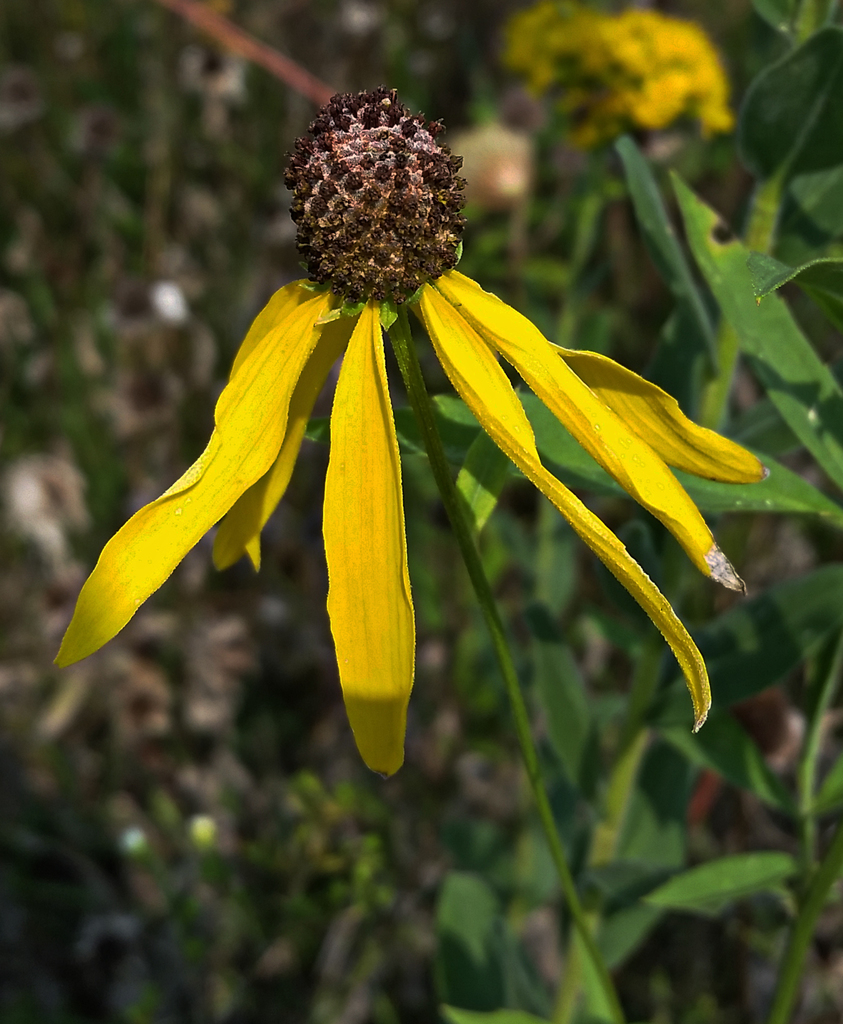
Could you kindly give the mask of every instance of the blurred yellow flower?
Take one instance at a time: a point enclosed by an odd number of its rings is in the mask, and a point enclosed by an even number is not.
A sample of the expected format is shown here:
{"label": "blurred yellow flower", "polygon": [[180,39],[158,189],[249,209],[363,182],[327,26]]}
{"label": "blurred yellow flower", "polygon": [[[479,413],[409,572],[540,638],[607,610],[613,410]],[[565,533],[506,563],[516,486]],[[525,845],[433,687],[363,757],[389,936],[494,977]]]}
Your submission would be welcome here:
{"label": "blurred yellow flower", "polygon": [[509,68],[522,76],[533,93],[543,94],[557,87],[563,91],[559,103],[571,120],[571,139],[580,148],[594,148],[631,129],[660,130],[683,117],[698,119],[706,136],[731,130],[735,120],[729,106],[729,84],[714,45],[698,25],[651,10],[629,9],[617,14],[598,13],[575,2],[544,0],[511,18],[508,26],[505,62]]}
{"label": "blurred yellow flower", "polygon": [[749,451],[687,420],[669,395],[603,355],[557,349],[529,320],[456,270],[462,186],[456,158],[433,141],[436,129],[409,115],[392,92],[379,91],[335,98],[310,128],[314,138],[299,140],[288,177],[302,253],[309,257],[310,281],[296,281],[278,290],[247,333],[215,409],[215,429],[202,456],[166,493],[137,512],[108,543],[81,593],[56,662],[64,666],[88,656],[117,634],[215,523],[214,562],[223,569],[245,555],[259,568],[261,531],[285,492],[313,406],[334,362],[342,358],[331,418],[331,443],[324,498],[323,532],[329,577],[328,610],[347,713],[362,757],[372,769],[391,775],[402,763],[406,713],[414,675],[415,626],[407,560],[400,458],[386,373],[383,326],[395,322],[395,306],[406,302],[420,319],[452,384],[487,434],[558,510],[651,617],[674,651],[691,690],[697,727],[704,721],[711,701],[704,661],[672,607],[614,534],[542,464],[527,413],[498,359],[506,360],[587,451],[628,493],[667,527],[702,573],[735,590],[743,587],[699,512],[668,466],[727,482],[762,480],[765,470]]}

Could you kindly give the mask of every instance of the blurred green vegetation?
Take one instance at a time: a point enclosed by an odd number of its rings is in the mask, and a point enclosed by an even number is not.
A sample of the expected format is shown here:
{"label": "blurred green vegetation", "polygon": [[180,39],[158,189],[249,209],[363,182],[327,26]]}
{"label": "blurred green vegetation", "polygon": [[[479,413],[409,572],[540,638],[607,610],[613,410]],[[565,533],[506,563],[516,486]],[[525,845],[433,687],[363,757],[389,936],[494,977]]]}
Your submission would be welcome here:
{"label": "blurred green vegetation", "polygon": [[[264,532],[261,574],[242,564],[216,575],[206,539],[108,648],[63,673],[51,665],[79,589],[105,541],[133,511],[166,488],[205,446],[217,397],[246,328],[273,290],[300,275],[283,176],[285,156],[314,115],[312,104],[148,0],[5,0],[0,9],[0,756],[0,1021],[9,1022],[416,1024],[567,1020],[559,995],[570,978],[579,1022],[605,1020],[587,973],[579,973],[551,859],[528,796],[501,680],[411,421],[399,412],[410,564],[420,639],[404,769],[384,782],[359,762],[343,711],[326,614],[320,511],[327,448],[306,441],[288,495]],[[466,153],[470,192],[463,270],[528,314],[555,343],[604,352],[661,384],[692,414],[759,451],[774,471],[756,491],[701,483],[693,493],[750,590],[745,600],[720,592],[694,572],[665,530],[623,496],[528,402],[542,454],[619,535],[687,622],[707,659],[716,703],[708,724],[695,736],[687,693],[653,628],[541,497],[512,474],[482,535],[483,557],[512,637],[560,833],[630,1022],[746,1024],[767,1018],[789,927],[805,902],[843,801],[838,696],[843,605],[840,426],[841,288],[802,263],[843,254],[840,30],[802,24],[811,0],[683,0],[658,7],[703,23],[722,52],[742,117],[735,135],[704,141],[690,123],[587,154],[571,147],[558,108],[528,95],[500,63],[503,25],[519,4],[473,0],[208,0],[211,6],[341,91],[392,85],[410,107],[446,122],[454,151]],[[843,1012],[843,907],[836,881],[823,905],[804,970],[798,1021],[837,1022]],[[450,395],[438,403],[455,467],[476,433]],[[439,365],[418,339],[432,391],[449,392]],[[736,235],[765,255],[749,269]]]}

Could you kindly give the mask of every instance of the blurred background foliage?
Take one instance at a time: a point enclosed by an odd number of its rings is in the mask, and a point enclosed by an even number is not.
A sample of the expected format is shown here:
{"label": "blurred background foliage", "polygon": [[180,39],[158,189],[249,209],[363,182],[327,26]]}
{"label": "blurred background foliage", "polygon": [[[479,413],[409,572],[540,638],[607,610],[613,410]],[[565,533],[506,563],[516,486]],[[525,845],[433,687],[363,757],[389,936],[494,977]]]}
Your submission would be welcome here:
{"label": "blurred background foliage", "polygon": [[[107,649],[63,673],[51,664],[80,586],[105,541],[130,514],[168,486],[203,447],[232,357],[250,322],[274,289],[300,275],[283,175],[286,154],[315,114],[312,103],[149,0],[4,0],[0,12],[0,748],[0,1019],[5,1022],[428,1024],[444,1013],[457,1024],[606,1018],[576,960],[549,853],[534,817],[498,673],[412,424],[401,420],[411,574],[419,623],[418,662],[404,769],[386,782],[368,773],[356,755],[341,703],[324,603],[327,582],[319,527],[326,446],[307,441],[287,496],[264,533],[262,570],[212,571],[207,537]],[[758,490],[699,484],[693,493],[748,585],[748,599],[719,592],[687,567],[673,542],[528,404],[542,452],[620,535],[691,626],[712,671],[715,712],[694,738],[689,700],[659,637],[543,500],[512,476],[483,532],[483,556],[512,635],[560,831],[630,1021],[747,1024],[768,1014],[783,948],[843,802],[838,686],[843,598],[839,375],[843,302],[833,263],[800,272],[783,287],[793,318],[771,293],[808,260],[843,254],[843,143],[839,36],[807,33],[789,0],[668,0],[655,7],[703,27],[721,55],[739,128],[704,138],[693,118],[624,123],[584,136],[582,104],[529,86],[511,53],[510,17],[529,5],[502,0],[207,0],[207,4],[340,91],[395,86],[406,104],[443,121],[470,183],[464,271],[523,310],[558,344],[604,352],[666,387],[692,415],[759,450],[775,471]],[[818,1024],[843,1015],[843,904],[835,881],[818,917],[795,1019]],[[439,403],[455,465],[465,457],[476,431],[452,398]],[[704,203],[668,181],[673,170],[723,219],[714,232]],[[433,391],[449,391],[435,360],[421,352]],[[764,254],[750,270],[732,231]],[[591,5],[591,14],[652,5]]]}

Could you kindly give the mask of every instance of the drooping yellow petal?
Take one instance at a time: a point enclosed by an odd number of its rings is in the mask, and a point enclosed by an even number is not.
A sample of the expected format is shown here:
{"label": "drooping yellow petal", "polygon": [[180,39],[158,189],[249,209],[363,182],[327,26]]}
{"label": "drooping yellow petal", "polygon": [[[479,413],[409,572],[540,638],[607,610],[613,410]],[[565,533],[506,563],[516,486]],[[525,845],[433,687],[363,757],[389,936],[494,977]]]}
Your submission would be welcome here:
{"label": "drooping yellow petal", "polygon": [[321,336],[302,373],[291,398],[285,436],[277,458],[268,472],[242,494],[220,524],[214,541],[213,558],[217,569],[225,569],[247,553],[257,571],[260,566],[260,532],[283,496],[291,477],[313,407],[333,364],[346,348],[354,325],[353,318],[342,316],[324,326]]}
{"label": "drooping yellow petal", "polygon": [[557,348],[558,353],[584,383],[669,465],[697,476],[728,483],[752,483],[764,479],[766,471],[759,459],[746,449],[713,431],[698,425],[684,415],[677,401],[665,391],[609,358],[594,352]]}
{"label": "drooping yellow petal", "polygon": [[744,590],[743,583],[718,547],[700,512],[661,458],[585,385],[558,355],[556,350],[529,320],[461,274],[450,270],[436,280],[436,289],[459,310],[462,316],[482,337],[511,363],[535,393],[594,459],[638,502],[664,524],[676,538],[699,570],[731,589]]}
{"label": "drooping yellow petal", "polygon": [[136,513],[106,545],[93,572],[84,585],[56,661],[61,666],[69,665],[98,649],[124,627],[144,601],[161,586],[189,550],[224,515],[246,488],[265,473],[278,453],[284,434],[291,393],[322,330],[313,325],[329,309],[332,299],[324,293],[312,296],[292,311],[284,328],[271,331],[249,354],[218,400],[215,412],[215,428],[204,454],[165,494]]}
{"label": "drooping yellow petal", "polygon": [[229,376],[231,380],[257,345],[265,339],[274,331],[283,330],[290,312],[302,303],[312,298],[314,293],[301,286],[307,282],[303,278],[282,287],[275,292],[253,322],[235,356]]}
{"label": "drooping yellow petal", "polygon": [[402,765],[407,706],[413,682],[415,634],[407,561],[399,454],[387,382],[378,306],[371,302],[362,312],[346,352],[335,393],[331,422],[330,457],[325,486],[323,529],[329,577],[328,609],[347,713],[361,755],[369,768],[389,776]]}
{"label": "drooping yellow petal", "polygon": [[707,672],[701,655],[669,603],[614,534],[581,502],[542,465],[536,447],[532,428],[517,395],[490,348],[456,309],[433,288],[425,288],[418,307],[441,363],[455,388],[488,434],[536,487],[549,498],[575,531],[638,602],[662,633],[674,652],[684,674],[693,701],[696,729],[705,721],[711,700]]}

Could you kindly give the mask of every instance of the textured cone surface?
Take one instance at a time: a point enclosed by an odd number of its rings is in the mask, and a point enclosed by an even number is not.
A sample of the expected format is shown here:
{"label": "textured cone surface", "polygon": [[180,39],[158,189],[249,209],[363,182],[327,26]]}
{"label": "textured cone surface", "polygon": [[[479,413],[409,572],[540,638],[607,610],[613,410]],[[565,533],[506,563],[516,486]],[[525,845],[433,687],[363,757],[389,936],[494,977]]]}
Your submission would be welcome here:
{"label": "textured cone surface", "polygon": [[310,135],[297,140],[285,180],[293,195],[292,216],[297,225],[297,245],[313,282],[330,283],[334,292],[352,304],[370,298],[403,302],[422,286],[457,265],[460,237],[465,223],[461,213],[465,183],[457,174],[462,162],[434,140],[442,125],[411,114],[398,100],[394,90],[379,89],[368,93],[336,95],[308,128]]}

